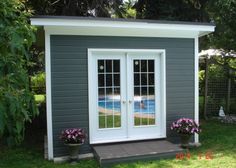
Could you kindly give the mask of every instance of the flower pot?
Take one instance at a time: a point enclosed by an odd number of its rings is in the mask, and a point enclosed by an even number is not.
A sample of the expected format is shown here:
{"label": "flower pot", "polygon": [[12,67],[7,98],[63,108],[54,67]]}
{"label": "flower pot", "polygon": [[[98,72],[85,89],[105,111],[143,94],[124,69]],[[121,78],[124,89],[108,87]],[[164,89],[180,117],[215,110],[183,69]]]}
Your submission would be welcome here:
{"label": "flower pot", "polygon": [[181,146],[181,147],[186,148],[189,146],[189,141],[191,137],[191,135],[187,134],[180,134]]}
{"label": "flower pot", "polygon": [[81,144],[66,144],[64,145],[68,146],[69,152],[70,161],[74,161],[78,160],[78,156],[79,150]]}

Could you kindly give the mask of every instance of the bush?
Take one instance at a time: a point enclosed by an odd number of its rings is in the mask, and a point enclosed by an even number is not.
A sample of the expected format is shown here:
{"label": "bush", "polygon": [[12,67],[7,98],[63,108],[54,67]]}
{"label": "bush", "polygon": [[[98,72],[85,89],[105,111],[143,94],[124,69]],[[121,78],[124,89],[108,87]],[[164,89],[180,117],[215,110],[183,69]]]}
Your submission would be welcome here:
{"label": "bush", "polygon": [[2,0],[0,3],[0,24],[1,22],[0,30],[0,70],[0,76],[0,138],[6,140],[9,146],[19,144],[23,141],[24,137],[25,125],[26,122],[31,122],[32,118],[38,114],[38,110],[34,100],[34,96],[31,92],[29,88],[29,82],[28,67],[30,55],[29,54],[29,49],[32,44],[34,40],[34,28],[29,24],[28,19],[31,13],[27,11],[23,3],[25,1],[11,0],[6,1]]}
{"label": "bush", "polygon": [[31,77],[31,87],[34,92],[34,93],[41,94],[45,94],[46,92],[45,87],[46,89],[45,82],[45,77],[46,77],[44,72],[37,74],[36,75]]}

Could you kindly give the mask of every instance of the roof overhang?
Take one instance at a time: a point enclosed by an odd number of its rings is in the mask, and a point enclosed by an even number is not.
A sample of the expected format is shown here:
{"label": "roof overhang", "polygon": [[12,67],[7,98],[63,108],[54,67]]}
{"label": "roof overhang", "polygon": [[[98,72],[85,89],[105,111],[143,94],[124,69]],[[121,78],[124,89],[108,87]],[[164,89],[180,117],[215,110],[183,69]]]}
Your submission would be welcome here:
{"label": "roof overhang", "polygon": [[208,34],[214,31],[215,27],[213,24],[209,23],[184,22],[159,21],[142,20],[122,19],[113,19],[77,17],[54,17],[35,17],[31,18],[31,24],[38,26],[43,26],[48,33],[53,34],[83,35],[100,36],[124,36],[147,37],[158,37],[181,38],[191,38],[200,37]]}

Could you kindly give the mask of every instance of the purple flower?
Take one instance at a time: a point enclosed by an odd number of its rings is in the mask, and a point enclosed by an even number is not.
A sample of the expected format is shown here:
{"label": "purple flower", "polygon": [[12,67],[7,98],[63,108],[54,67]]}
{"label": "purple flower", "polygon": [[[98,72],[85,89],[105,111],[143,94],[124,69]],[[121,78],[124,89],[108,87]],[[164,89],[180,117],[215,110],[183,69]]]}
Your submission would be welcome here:
{"label": "purple flower", "polygon": [[65,143],[73,143],[71,144],[75,143],[73,144],[78,143],[84,143],[86,136],[86,135],[83,129],[79,128],[69,128],[71,129],[66,129],[61,132],[61,136],[60,137],[64,142]]}
{"label": "purple flower", "polygon": [[178,133],[186,134],[190,134],[199,133],[200,131],[199,125],[193,120],[189,118],[182,118],[178,119],[179,120],[173,122],[171,126],[171,130],[173,130],[177,132]]}

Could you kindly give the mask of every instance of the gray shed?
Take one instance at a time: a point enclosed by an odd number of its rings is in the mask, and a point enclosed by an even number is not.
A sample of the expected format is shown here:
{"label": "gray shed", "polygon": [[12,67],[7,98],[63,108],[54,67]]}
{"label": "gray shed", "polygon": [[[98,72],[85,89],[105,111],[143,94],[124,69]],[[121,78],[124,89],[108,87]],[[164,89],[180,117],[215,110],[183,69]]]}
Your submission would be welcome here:
{"label": "gray shed", "polygon": [[[45,34],[46,84],[47,102],[47,123],[48,157],[51,160],[67,155],[67,150],[59,138],[61,131],[66,128],[77,127],[84,128],[88,136],[86,142],[81,148],[80,154],[85,155],[92,152],[92,144],[104,144],[155,139],[165,139],[174,143],[178,143],[178,137],[170,131],[170,124],[175,120],[181,117],[188,117],[199,121],[198,96],[198,38],[214,31],[215,25],[208,23],[142,20],[94,18],[84,17],[39,16],[31,18],[31,25],[44,26]],[[199,143],[199,137],[195,134],[193,142]]]}

